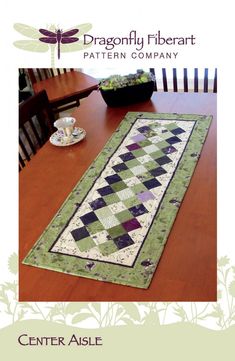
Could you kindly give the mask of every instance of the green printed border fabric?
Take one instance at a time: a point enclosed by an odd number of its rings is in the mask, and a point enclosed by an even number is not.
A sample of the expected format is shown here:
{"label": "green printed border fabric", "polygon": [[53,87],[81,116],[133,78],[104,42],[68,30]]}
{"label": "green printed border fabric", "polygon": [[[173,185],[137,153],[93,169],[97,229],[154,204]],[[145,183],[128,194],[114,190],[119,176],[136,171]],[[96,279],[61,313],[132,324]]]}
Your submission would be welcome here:
{"label": "green printed border fabric", "polygon": [[[79,276],[141,288],[148,288],[155,271],[174,221],[196,165],[208,131],[212,117],[203,115],[179,114],[141,113],[129,112],[101,152],[77,184],[53,219],[24,260],[24,264],[48,269]],[[123,145],[133,134],[131,139],[138,139],[137,135],[133,136],[137,124],[143,124],[136,130],[152,139],[157,139],[155,132],[160,132],[164,140],[156,142],[157,147],[161,145],[165,152],[162,157],[158,158],[158,170],[151,168],[152,161],[136,165],[136,159],[125,159],[125,155],[122,151],[118,154],[129,168],[120,174],[118,167],[112,169],[118,169],[116,174],[104,178],[113,193],[108,196],[100,197],[96,203],[87,201],[94,186],[99,183],[101,176],[105,172],[108,162],[113,159],[116,165],[114,156]],[[156,174],[165,167],[160,163],[167,158],[166,148],[172,152],[182,130],[179,126],[180,122],[191,126],[190,133],[185,143],[182,153],[177,161],[173,172],[161,198],[155,214],[152,220],[148,222],[148,229],[135,254],[131,250],[134,243],[132,239],[137,239],[144,221],[148,220],[148,209],[146,214],[138,214],[138,207],[142,211],[144,203],[136,207],[127,199],[130,189],[138,189],[140,196],[144,193],[149,196],[154,191],[150,174]],[[104,216],[102,219],[102,208],[109,211],[110,205],[102,204],[118,195],[122,196],[124,206],[128,208],[117,214],[113,217],[121,223],[110,226]],[[146,150],[148,157],[156,157],[158,152],[154,150],[155,144],[141,141],[127,146],[126,153],[130,150],[140,158],[142,150]],[[129,175],[137,179],[138,183],[134,188],[124,189],[126,180]],[[88,204],[89,208],[88,214],[77,216],[82,207],[86,208]],[[121,174],[127,174],[123,181],[114,182],[114,178]],[[66,251],[66,236],[73,252]],[[150,166],[147,172],[140,174],[146,166]],[[76,230],[71,230],[72,222],[77,225]],[[173,128],[174,132],[169,139],[168,134]],[[101,258],[96,257],[96,251],[101,253]],[[143,192],[143,185],[150,188]],[[145,122],[150,124],[150,128],[144,126]],[[96,219],[94,223],[90,223],[92,217]],[[105,235],[107,239],[96,239]],[[122,257],[116,257],[120,251]],[[121,204],[118,198],[117,203]]]}

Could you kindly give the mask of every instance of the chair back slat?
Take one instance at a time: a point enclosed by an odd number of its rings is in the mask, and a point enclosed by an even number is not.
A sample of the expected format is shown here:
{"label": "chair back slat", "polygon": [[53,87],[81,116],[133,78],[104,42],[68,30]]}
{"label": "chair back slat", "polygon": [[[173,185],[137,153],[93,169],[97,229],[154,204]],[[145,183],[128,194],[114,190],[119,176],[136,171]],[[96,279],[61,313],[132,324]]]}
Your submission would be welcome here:
{"label": "chair back slat", "polygon": [[[27,140],[28,146],[31,149],[29,149],[28,153],[29,155],[31,153],[36,154],[36,142],[34,142],[34,139],[35,137],[38,142],[38,138],[34,132],[34,130],[30,131],[30,127],[31,125],[29,119],[29,121],[22,125],[21,128],[22,133],[24,136],[25,137],[24,143],[26,146],[26,142],[25,140]],[[27,130],[26,125],[28,125],[28,129]],[[32,132],[33,132],[33,135],[29,134]],[[30,126],[29,125],[30,123]]]}
{"label": "chair back slat", "polygon": [[53,128],[52,124],[46,124],[45,120],[46,116],[46,115],[45,111],[39,111],[37,115],[37,119],[40,125],[41,132],[40,137],[40,141],[43,142],[42,145],[46,141],[53,130]]}
{"label": "chair back slat", "polygon": [[19,153],[19,172],[24,166],[25,168],[25,163],[21,155]]}
{"label": "chair back slat", "polygon": [[207,94],[208,90],[208,68],[205,68],[204,73],[204,87],[203,85],[204,92],[206,92]]}
{"label": "chair back slat", "polygon": [[213,93],[217,93],[217,69],[215,69],[214,79],[213,86]]}
{"label": "chair back slat", "polygon": [[166,73],[166,69],[164,68],[163,67],[162,72],[163,87],[164,92],[168,92],[167,77]]}
{"label": "chair back slat", "polygon": [[195,68],[194,71],[194,92],[198,92],[198,88],[199,90],[198,85],[198,68]]}
{"label": "chair back slat", "polygon": [[[19,140],[20,149],[23,153],[21,158],[23,162],[23,157],[28,161],[30,161],[30,153],[26,148],[25,144],[21,139],[20,137]],[[19,155],[21,156],[20,152]]]}
{"label": "chair back slat", "polygon": [[28,99],[19,105],[19,168],[22,169],[24,163],[30,161],[31,157],[36,153],[49,138],[53,131],[53,124],[55,120],[45,89],[37,94],[32,96]]}
{"label": "chair back slat", "polygon": [[40,69],[37,68],[36,71],[36,73],[40,81],[42,81],[43,77],[42,78],[42,74],[40,70]]}
{"label": "chair back slat", "polygon": [[[29,119],[29,123],[30,125],[37,142],[39,145],[40,146],[44,145],[43,144],[43,129],[41,125],[41,121],[40,123],[39,118],[37,115],[35,118],[35,124],[34,123],[32,119]],[[37,126],[35,125],[37,123],[37,120],[40,125],[40,127],[41,133],[39,130]]]}
{"label": "chair back slat", "polygon": [[173,68],[173,90],[174,92],[178,92],[177,76],[177,72],[176,68]]}
{"label": "chair back slat", "polygon": [[183,71],[183,80],[184,88],[184,92],[188,92],[188,73],[187,68],[184,68]]}
{"label": "chair back slat", "polygon": [[[48,79],[49,77],[47,69],[42,69],[42,73],[43,73],[45,79]],[[38,68],[38,70],[39,70],[39,69]]]}
{"label": "chair back slat", "polygon": [[35,84],[37,81],[34,71],[31,67],[30,69],[27,69],[28,75],[30,80],[32,84]]}

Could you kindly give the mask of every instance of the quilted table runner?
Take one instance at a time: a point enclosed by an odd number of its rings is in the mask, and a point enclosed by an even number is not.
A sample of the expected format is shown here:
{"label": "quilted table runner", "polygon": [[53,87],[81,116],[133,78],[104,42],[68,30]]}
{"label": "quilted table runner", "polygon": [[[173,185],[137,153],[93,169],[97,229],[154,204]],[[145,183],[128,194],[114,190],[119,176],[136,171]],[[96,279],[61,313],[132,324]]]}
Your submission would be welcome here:
{"label": "quilted table runner", "polygon": [[142,288],[148,288],[164,248],[169,233],[197,162],[211,121],[211,116],[182,114],[138,113],[129,111],[119,127],[78,183],[35,245],[24,260],[25,264],[90,278]]}

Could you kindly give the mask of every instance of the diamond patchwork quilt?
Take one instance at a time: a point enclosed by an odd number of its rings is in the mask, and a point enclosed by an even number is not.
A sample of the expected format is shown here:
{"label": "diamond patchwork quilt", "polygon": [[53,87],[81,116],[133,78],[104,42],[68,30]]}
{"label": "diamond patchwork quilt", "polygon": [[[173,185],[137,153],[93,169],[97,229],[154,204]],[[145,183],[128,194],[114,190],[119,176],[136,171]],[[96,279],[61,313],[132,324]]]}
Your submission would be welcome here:
{"label": "diamond patchwork quilt", "polygon": [[164,248],[169,233],[191,178],[204,142],[211,120],[210,116],[184,114],[169,114],[139,113],[129,112],[105,147],[78,183],[52,221],[22,263],[30,265],[90,278],[142,288],[148,288]]}

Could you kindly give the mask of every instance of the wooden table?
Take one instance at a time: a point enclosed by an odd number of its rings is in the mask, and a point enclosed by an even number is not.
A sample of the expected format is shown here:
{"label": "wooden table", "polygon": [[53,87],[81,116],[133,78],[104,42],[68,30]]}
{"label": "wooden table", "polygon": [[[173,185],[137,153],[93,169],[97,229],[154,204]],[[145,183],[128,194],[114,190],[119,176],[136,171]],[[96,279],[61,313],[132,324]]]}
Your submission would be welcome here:
{"label": "wooden table", "polygon": [[216,164],[216,94],[180,93],[155,93],[150,101],[120,108],[108,108],[104,102],[99,92],[93,92],[90,96],[82,101],[81,106],[72,114],[77,120],[79,125],[87,130],[87,137],[82,142],[70,147],[55,147],[48,142],[43,147],[20,174],[20,223],[20,260],[22,260],[34,244],[74,186],[99,152],[128,111],[174,112],[181,113],[210,114],[214,117],[199,161],[169,237],[164,251],[149,289],[145,290],[68,275],[61,273],[20,264],[20,301],[29,301],[216,301]]}
{"label": "wooden table", "polygon": [[44,89],[46,90],[50,103],[53,109],[55,109],[71,102],[78,101],[83,98],[88,96],[92,91],[98,88],[98,81],[94,78],[86,74],[76,71],[71,71],[34,83],[33,86],[34,92],[37,93]]}

